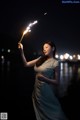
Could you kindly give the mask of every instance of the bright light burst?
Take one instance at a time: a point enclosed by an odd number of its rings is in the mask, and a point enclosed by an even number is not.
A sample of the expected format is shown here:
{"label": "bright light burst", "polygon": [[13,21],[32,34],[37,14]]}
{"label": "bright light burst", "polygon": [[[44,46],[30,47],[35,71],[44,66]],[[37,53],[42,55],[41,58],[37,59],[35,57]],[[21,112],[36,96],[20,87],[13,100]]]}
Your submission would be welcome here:
{"label": "bright light burst", "polygon": [[25,34],[28,34],[26,33],[31,32],[31,27],[37,23],[39,22],[37,20],[33,22],[28,25],[26,29],[23,33],[19,42],[21,42]]}
{"label": "bright light burst", "polygon": [[29,24],[26,29],[23,33],[24,36],[27,32],[31,32],[31,29],[30,28],[38,22],[37,20],[35,21],[34,22]]}

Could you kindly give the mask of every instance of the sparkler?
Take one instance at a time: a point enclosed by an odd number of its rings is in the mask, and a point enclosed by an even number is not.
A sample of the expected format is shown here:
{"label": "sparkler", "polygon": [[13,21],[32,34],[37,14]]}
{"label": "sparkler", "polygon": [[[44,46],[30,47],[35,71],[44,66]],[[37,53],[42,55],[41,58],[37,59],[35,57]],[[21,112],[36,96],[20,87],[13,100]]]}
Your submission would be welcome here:
{"label": "sparkler", "polygon": [[26,29],[23,33],[19,42],[20,44],[25,34],[28,34],[26,33],[31,32],[31,27],[37,23],[39,22],[37,20],[33,22],[28,25]]}

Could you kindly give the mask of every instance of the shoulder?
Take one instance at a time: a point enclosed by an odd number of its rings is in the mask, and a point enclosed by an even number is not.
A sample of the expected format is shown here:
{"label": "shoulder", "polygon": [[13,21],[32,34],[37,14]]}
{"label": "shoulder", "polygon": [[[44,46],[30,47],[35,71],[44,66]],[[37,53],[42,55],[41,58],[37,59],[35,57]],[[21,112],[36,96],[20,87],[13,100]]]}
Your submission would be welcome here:
{"label": "shoulder", "polygon": [[54,68],[56,67],[59,66],[59,60],[58,60],[54,58],[53,59],[53,63],[52,61],[53,67]]}

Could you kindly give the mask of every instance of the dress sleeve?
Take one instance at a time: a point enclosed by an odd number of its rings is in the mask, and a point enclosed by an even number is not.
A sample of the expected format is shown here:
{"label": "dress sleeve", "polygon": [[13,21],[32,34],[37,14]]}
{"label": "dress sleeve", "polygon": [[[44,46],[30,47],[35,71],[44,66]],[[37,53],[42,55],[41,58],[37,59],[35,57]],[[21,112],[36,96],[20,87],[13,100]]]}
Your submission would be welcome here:
{"label": "dress sleeve", "polygon": [[59,66],[59,61],[57,60],[56,59],[53,63],[53,68],[55,68],[55,67]]}

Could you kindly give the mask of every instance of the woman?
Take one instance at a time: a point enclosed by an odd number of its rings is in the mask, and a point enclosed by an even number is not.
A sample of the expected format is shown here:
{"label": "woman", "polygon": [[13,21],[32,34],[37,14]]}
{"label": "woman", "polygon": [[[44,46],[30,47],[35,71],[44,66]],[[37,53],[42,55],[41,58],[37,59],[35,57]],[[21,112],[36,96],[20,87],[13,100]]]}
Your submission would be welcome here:
{"label": "woman", "polygon": [[34,89],[32,95],[33,104],[36,117],[37,120],[66,120],[66,117],[65,117],[63,112],[61,108],[61,106],[58,100],[57,96],[56,92],[57,94],[58,80],[58,60],[55,59],[56,46],[55,45],[53,42],[49,41],[49,42],[44,43],[43,48],[42,47],[44,56],[40,57],[31,61],[27,62],[25,57],[24,54],[23,50],[23,46],[20,42],[18,45],[19,50],[20,48],[22,58],[25,66],[30,67],[34,66],[35,74],[36,72],[35,80]]}

